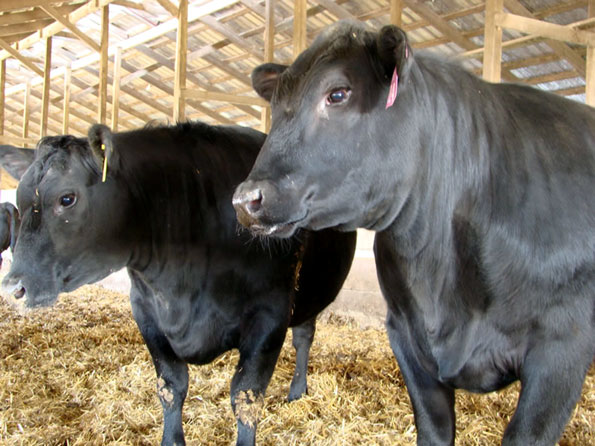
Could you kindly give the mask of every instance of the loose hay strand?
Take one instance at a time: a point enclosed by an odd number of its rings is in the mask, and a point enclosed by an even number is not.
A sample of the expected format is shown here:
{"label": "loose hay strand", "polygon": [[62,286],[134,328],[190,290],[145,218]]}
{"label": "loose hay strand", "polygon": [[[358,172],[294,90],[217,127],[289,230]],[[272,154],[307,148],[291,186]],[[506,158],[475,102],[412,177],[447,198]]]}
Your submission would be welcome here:
{"label": "loose hay strand", "polygon": [[[162,426],[161,408],[156,391],[157,378],[145,346],[133,320],[127,297],[96,286],[88,286],[62,297],[55,307],[20,316],[5,304],[0,305],[0,445],[159,445]],[[289,334],[268,390],[257,433],[257,443],[262,446],[283,445],[393,445],[414,446],[415,430],[411,408],[401,375],[390,350],[384,330],[362,329],[344,319],[331,317],[319,322],[311,356],[308,381],[310,394],[290,404],[286,400],[294,366],[294,355]],[[236,352],[228,352],[207,366],[191,367],[189,392],[184,409],[184,427],[188,445],[230,445],[235,441],[236,425],[229,398],[229,387],[238,357]],[[499,445],[503,431],[516,406],[519,386],[515,385],[500,392],[483,395],[456,392],[457,445]],[[578,404],[560,442],[560,446],[595,445],[595,367],[592,366]]]}

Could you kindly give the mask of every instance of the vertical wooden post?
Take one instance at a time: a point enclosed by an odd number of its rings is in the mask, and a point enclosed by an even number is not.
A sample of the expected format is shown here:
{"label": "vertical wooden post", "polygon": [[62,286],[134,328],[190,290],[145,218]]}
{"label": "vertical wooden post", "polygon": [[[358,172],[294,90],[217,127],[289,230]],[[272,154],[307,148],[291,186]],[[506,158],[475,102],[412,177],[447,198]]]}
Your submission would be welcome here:
{"label": "vertical wooden post", "polygon": [[[586,81],[585,100],[587,104],[595,107],[595,46],[587,46],[586,75]],[[588,7],[588,17],[595,17],[595,0],[589,0]]]}
{"label": "vertical wooden post", "polygon": [[[275,0],[266,0],[265,7],[265,21],[264,44],[264,62],[273,62],[274,58],[274,39],[275,33],[274,12]],[[268,133],[271,125],[271,114],[270,107],[263,107],[261,113],[261,131]]]}
{"label": "vertical wooden post", "polygon": [[40,138],[41,138],[47,135],[47,131],[49,111],[50,93],[50,75],[51,69],[52,47],[52,38],[48,36],[45,40],[45,51],[44,70],[43,83],[42,106],[41,111],[40,134]]}
{"label": "vertical wooden post", "polygon": [[188,7],[188,0],[180,0],[178,11],[178,26],[176,44],[175,77],[174,82],[174,101],[173,120],[177,122],[185,120],[185,106],[184,91],[186,87],[187,53]]}
{"label": "vertical wooden post", "polygon": [[6,60],[2,60],[0,63],[0,135],[4,135],[5,110],[5,98],[6,76]]}
{"label": "vertical wooden post", "polygon": [[121,71],[122,53],[122,48],[118,46],[116,49],[113,68],[114,67],[112,90],[112,118],[111,127],[114,132],[118,129],[119,104],[120,90]]}
{"label": "vertical wooden post", "polygon": [[104,124],[106,123],[107,117],[107,90],[108,68],[108,57],[109,35],[109,5],[107,5],[102,8],[101,21],[101,31],[100,54],[99,86],[98,97],[99,97],[98,116],[98,122]]}
{"label": "vertical wooden post", "polygon": [[294,5],[293,39],[293,58],[296,59],[300,53],[306,49],[307,43],[307,0],[295,0]]}
{"label": "vertical wooden post", "polygon": [[[30,100],[31,86],[30,81],[27,81],[24,94],[23,115],[22,137],[25,139],[28,138],[29,129],[30,109]],[[26,143],[22,146],[27,147]]]}
{"label": "vertical wooden post", "polygon": [[63,103],[63,112],[62,133],[66,135],[69,133],[69,125],[70,105],[71,83],[71,74],[72,70],[70,64],[66,68],[64,76]]}
{"label": "vertical wooden post", "polygon": [[402,18],[403,0],[390,0],[390,23],[399,27],[402,27]]}
{"label": "vertical wooden post", "polygon": [[502,38],[502,28],[495,23],[495,17],[497,13],[503,12],[503,0],[487,0],[485,8],[484,48],[483,69],[483,78],[488,81],[498,83],[501,79]]}

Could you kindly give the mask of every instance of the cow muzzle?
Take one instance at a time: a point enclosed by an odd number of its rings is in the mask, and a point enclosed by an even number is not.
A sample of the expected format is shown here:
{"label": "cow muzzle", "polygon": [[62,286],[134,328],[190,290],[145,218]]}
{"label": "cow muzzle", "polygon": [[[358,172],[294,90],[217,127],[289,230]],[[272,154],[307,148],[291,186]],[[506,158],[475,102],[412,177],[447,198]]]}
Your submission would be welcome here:
{"label": "cow muzzle", "polygon": [[235,191],[232,202],[236,212],[238,221],[244,226],[248,228],[259,224],[259,218],[263,213],[263,193],[260,187],[251,182],[244,182]]}
{"label": "cow muzzle", "polygon": [[2,282],[2,293],[5,301],[19,313],[24,314],[28,312],[28,306],[26,300],[22,298],[26,295],[26,291],[21,280],[17,278],[7,275]]}
{"label": "cow muzzle", "polygon": [[256,235],[272,236],[284,238],[291,236],[305,219],[308,210],[301,210],[301,206],[295,210],[288,207],[288,203],[293,202],[290,191],[286,191],[282,194],[274,184],[268,181],[256,181],[248,180],[238,186],[233,197],[233,205],[236,211],[238,221]]}
{"label": "cow muzzle", "polygon": [[26,291],[21,280],[18,278],[8,275],[3,279],[2,284],[2,290],[4,294],[12,296],[16,299],[20,299],[24,296]]}

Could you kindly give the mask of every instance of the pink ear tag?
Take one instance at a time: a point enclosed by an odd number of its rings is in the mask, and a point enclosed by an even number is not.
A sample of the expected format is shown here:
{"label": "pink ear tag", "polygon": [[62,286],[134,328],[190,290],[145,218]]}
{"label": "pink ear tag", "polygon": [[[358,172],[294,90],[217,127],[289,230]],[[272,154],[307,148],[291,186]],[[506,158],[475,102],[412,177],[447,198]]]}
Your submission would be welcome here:
{"label": "pink ear tag", "polygon": [[398,77],[396,65],[395,67],[391,81],[385,109],[387,109],[393,105],[395,101],[397,96],[398,86]]}

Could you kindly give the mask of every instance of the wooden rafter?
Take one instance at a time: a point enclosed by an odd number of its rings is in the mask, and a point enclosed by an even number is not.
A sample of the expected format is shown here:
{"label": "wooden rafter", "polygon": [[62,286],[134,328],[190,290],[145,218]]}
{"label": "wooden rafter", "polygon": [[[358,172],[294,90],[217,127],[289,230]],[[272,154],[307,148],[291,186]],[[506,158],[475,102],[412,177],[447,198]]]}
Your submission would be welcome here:
{"label": "wooden rafter", "polygon": [[[579,55],[569,46],[566,43],[557,41],[552,41],[547,43],[552,49],[555,52],[570,63],[577,71],[580,75],[584,77],[586,73],[586,69],[585,60]],[[527,9],[517,0],[504,0],[504,4],[509,11],[515,14],[530,18],[542,19],[551,13],[557,13],[558,10],[549,9],[547,13],[543,11],[537,14],[533,14]]]}
{"label": "wooden rafter", "polygon": [[539,20],[529,18],[514,14],[501,12],[496,14],[495,21],[497,25],[506,28],[514,29],[524,33],[552,39],[562,41],[574,43],[581,45],[595,45],[595,33],[579,30],[571,26],[567,26],[559,25]]}
{"label": "wooden rafter", "polygon": [[28,58],[22,55],[8,44],[2,39],[0,39],[0,48],[2,48],[15,58],[21,62],[25,66],[38,75],[43,77],[43,71]]}
{"label": "wooden rafter", "polygon": [[[53,36],[64,29],[64,25],[58,22],[54,22],[31,36],[19,41],[15,49],[19,51],[30,47],[45,38]],[[75,23],[82,18],[98,10],[112,1],[110,0],[95,0],[95,1],[87,3],[77,9],[68,15],[68,19],[71,23]],[[52,1],[37,1],[35,6],[39,6],[57,3]],[[12,53],[5,51],[7,52],[0,52],[0,61],[6,58]],[[2,0],[5,1],[11,1],[18,2],[21,0]],[[2,9],[5,9],[3,2]]]}
{"label": "wooden rafter", "polygon": [[[174,96],[182,97],[187,117],[256,126],[261,122],[265,131],[269,107],[252,92],[250,71],[263,60],[290,64],[294,47],[299,52],[329,24],[344,18],[370,21],[376,24],[397,23],[408,33],[415,49],[437,47],[454,43],[463,50],[460,54],[476,59],[465,63],[481,75],[484,48],[479,46],[483,36],[484,0],[434,3],[423,0],[391,0],[384,2],[345,0],[299,0],[305,11],[293,15],[295,0],[188,0],[188,43],[186,85],[176,87],[176,32],[178,28],[178,0],[91,0],[84,2],[76,0],[19,0],[18,5],[31,4],[29,8],[5,11],[5,5],[17,5],[15,0],[0,0],[0,38],[5,35],[0,51],[0,61],[15,57],[27,70],[17,70],[19,64],[9,60],[5,93],[5,123],[7,136],[23,138],[20,124],[24,111],[23,102],[26,79],[30,85],[28,109],[31,135],[42,130],[44,101],[41,83],[48,70],[42,70],[45,59],[39,43],[51,35],[65,37],[54,40],[53,67],[49,74],[51,98],[46,100],[52,113],[59,109],[63,116],[59,123],[49,114],[47,131],[85,131],[89,124],[98,120],[97,105],[105,103],[104,119],[111,117],[111,126],[125,129],[140,125],[148,119],[164,119],[172,114]],[[561,95],[585,92],[581,76],[591,85],[592,45],[582,47],[542,36],[513,34],[515,38],[501,43],[509,61],[500,64],[503,79],[554,88],[555,82],[566,80],[572,87],[560,89]],[[525,0],[502,0],[504,4],[500,20],[543,26],[539,23],[524,19],[547,19],[555,27],[585,40],[591,38],[595,23],[593,18],[559,28],[557,14],[569,12],[576,18],[593,0],[562,0],[527,9]],[[109,49],[103,59],[96,50],[99,42],[97,26],[100,8],[107,3],[113,4]],[[114,61],[112,87],[102,95],[101,67],[108,67],[108,61]],[[116,74],[117,54],[121,53],[121,73]],[[64,38],[80,40],[84,45],[70,45]],[[71,81],[66,80],[67,66],[71,66]],[[74,86],[67,93],[66,84]],[[304,44],[295,45],[299,38]]]}
{"label": "wooden rafter", "polygon": [[67,17],[63,16],[61,12],[49,5],[45,5],[40,7],[51,17],[73,33],[79,39],[87,45],[92,49],[98,52],[101,50],[100,46],[92,39],[83,32],[79,30],[75,24],[70,21]]}

